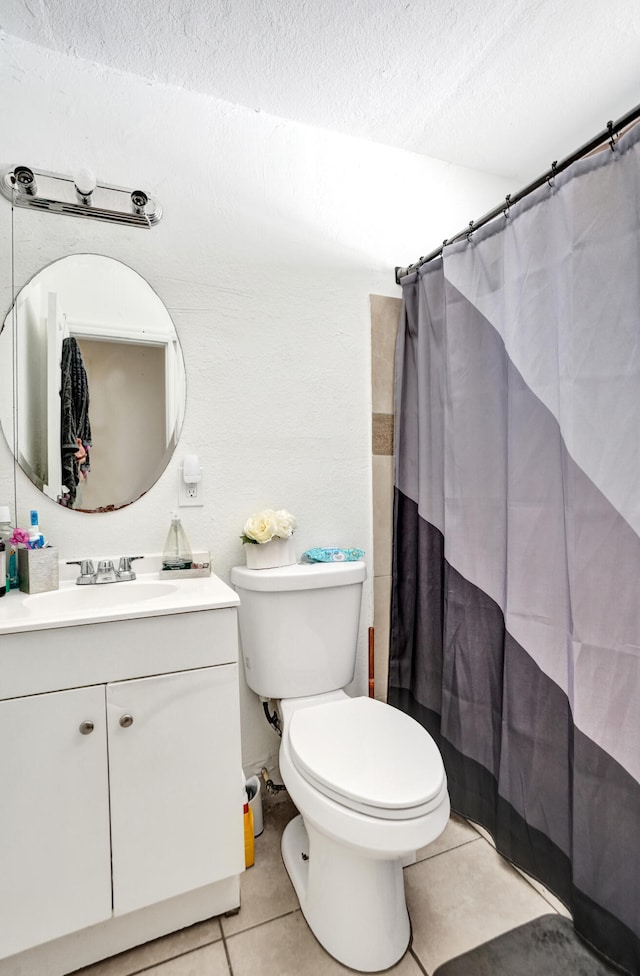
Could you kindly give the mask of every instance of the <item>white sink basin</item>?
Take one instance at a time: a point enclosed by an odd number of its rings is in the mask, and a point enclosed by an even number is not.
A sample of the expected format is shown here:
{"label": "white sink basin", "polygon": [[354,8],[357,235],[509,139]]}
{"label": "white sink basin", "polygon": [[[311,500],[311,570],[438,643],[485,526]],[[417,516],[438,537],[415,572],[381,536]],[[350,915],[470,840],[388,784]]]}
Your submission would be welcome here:
{"label": "white sink basin", "polygon": [[186,579],[172,578],[168,580],[157,577],[160,557],[143,557],[150,564],[151,572],[137,574],[137,580],[104,584],[77,585],[74,579],[64,579],[65,565],[61,563],[62,579],[58,590],[32,595],[13,590],[0,600],[0,637],[4,635],[136,618],[157,617],[235,606],[240,602],[237,594],[215,575]]}
{"label": "white sink basin", "polygon": [[31,612],[39,613],[48,609],[56,614],[65,614],[71,611],[100,610],[118,607],[131,607],[167,597],[178,589],[178,584],[159,580],[145,581],[134,581],[102,584],[78,585],[74,584],[68,588],[25,597],[24,606]]}

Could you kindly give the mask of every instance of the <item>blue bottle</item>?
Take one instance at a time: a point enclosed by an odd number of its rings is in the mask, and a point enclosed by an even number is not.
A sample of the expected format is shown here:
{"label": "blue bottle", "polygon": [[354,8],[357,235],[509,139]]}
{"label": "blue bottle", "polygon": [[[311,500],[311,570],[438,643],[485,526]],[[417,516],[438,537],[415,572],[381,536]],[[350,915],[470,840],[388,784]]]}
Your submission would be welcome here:
{"label": "blue bottle", "polygon": [[15,550],[12,546],[10,540],[13,533],[13,527],[10,521],[10,511],[8,506],[0,506],[0,538],[4,541],[5,547],[5,562],[6,588],[18,588],[17,555]]}

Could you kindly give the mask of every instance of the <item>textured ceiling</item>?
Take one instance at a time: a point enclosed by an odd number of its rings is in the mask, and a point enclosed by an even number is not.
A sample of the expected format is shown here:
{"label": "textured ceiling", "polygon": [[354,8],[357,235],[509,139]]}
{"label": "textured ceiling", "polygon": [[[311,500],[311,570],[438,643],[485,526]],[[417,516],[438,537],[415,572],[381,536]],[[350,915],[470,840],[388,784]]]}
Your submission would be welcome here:
{"label": "textured ceiling", "polygon": [[499,174],[531,179],[640,102],[640,2],[634,0],[252,0],[61,0],[1,0],[0,30],[42,46],[149,78],[205,93],[265,112]]}

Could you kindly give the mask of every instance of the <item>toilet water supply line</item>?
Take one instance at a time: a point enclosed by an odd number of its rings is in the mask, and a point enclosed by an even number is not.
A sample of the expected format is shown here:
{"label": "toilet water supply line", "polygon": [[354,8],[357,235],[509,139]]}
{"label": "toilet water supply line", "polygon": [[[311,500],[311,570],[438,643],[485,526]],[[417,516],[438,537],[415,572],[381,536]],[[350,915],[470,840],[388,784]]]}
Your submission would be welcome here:
{"label": "toilet water supply line", "polygon": [[278,714],[276,710],[271,714],[269,710],[269,700],[263,698],[262,702],[264,713],[270,725],[273,727],[280,737],[283,736]]}
{"label": "toilet water supply line", "polygon": [[283,784],[277,784],[270,778],[266,767],[262,767],[261,772],[262,777],[265,782],[265,786],[267,791],[270,795],[274,795],[281,791],[287,790]]}
{"label": "toilet water supply line", "polygon": [[[269,710],[269,699],[263,699],[262,702],[264,713],[269,723],[275,730],[281,738],[282,730],[277,710],[274,709],[273,714]],[[286,790],[286,787],[282,784],[276,784],[270,777],[266,767],[262,767],[261,774],[265,783],[266,790],[270,795],[274,795],[281,791]]]}

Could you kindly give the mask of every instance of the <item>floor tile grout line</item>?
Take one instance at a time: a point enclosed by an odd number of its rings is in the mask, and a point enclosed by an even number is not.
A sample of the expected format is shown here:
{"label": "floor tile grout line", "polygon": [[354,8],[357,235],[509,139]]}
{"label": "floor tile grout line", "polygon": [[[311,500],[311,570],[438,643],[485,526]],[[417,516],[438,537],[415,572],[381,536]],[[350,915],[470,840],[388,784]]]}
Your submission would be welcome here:
{"label": "floor tile grout line", "polygon": [[[535,885],[531,885],[531,886],[549,906],[555,914],[562,916],[563,913],[559,911],[557,907],[546,896],[535,887]],[[573,921],[573,917],[570,913],[571,920]],[[564,904],[561,901],[560,904]],[[562,906],[565,907],[567,906]]]}
{"label": "floor tile grout line", "polygon": [[413,947],[414,946],[409,946],[409,953],[415,961],[423,976],[429,976],[429,975],[418,956]]}
{"label": "floor tile grout line", "polygon": [[236,932],[230,933],[222,938],[231,939],[250,931],[254,930],[270,923],[302,911],[299,906],[298,907],[290,910],[283,913],[261,921],[247,927]]}
{"label": "floor tile grout line", "polygon": [[[543,899],[550,908],[553,913],[563,917],[563,912],[558,909],[557,906],[550,898],[554,899],[562,905],[569,912],[569,916],[573,921],[573,915],[569,909],[555,893],[547,888],[541,880],[528,872],[504,854],[498,850],[493,839],[485,838],[481,835],[491,849],[519,875],[539,897]],[[541,892],[540,887],[545,890]]]}
{"label": "floor tile grout line", "polygon": [[551,899],[563,906],[564,909],[569,912],[569,916],[573,921],[573,915],[567,905],[565,905],[561,898],[545,886],[543,882],[520,867],[504,855],[500,854],[517,872],[527,883],[549,906],[555,914],[563,916],[563,912],[558,909],[557,905]]}
{"label": "floor tile grout line", "polygon": [[[480,840],[484,841],[505,863],[510,865],[517,873],[536,893],[539,897],[543,899],[550,908],[554,914],[562,915],[555,904],[537,887],[536,883],[544,887],[543,883],[526,872],[498,850],[493,842],[482,834],[478,832],[478,836],[446,849],[424,857],[406,866],[405,870],[431,860]],[[553,892],[549,892],[550,896],[560,901]]]}
{"label": "floor tile grout line", "polygon": [[[229,976],[234,976],[233,971],[233,967],[232,965],[229,951],[224,933],[222,932],[222,941],[227,962],[229,974]],[[220,929],[222,930],[222,924]]]}
{"label": "floor tile grout line", "polygon": [[[155,968],[184,957],[222,941],[224,944],[224,937],[192,947],[184,951],[156,961],[144,966],[140,969],[133,970],[125,976],[138,976],[151,971]],[[232,970],[230,975],[233,976]]]}
{"label": "floor tile grout line", "polygon": [[[166,963],[174,961],[188,954],[215,944],[223,940],[222,926],[220,923],[220,936],[201,943],[195,946],[190,947],[182,951],[173,953],[140,968],[133,969],[123,974],[119,970],[116,976],[138,976]],[[118,953],[116,956],[108,956],[89,965],[93,966],[98,966],[117,958]],[[135,946],[128,950],[124,950],[124,952],[134,952],[155,941],[157,941],[152,939],[149,943],[143,943],[139,946]],[[169,938],[182,930],[178,929],[173,933],[169,933],[165,936],[158,937],[161,938]],[[69,976],[75,976],[75,971]]]}
{"label": "floor tile grout line", "polygon": [[434,852],[433,854],[429,854],[411,864],[405,865],[405,870],[412,868],[427,861],[433,860],[443,855],[445,855],[454,851],[483,839],[479,834],[478,837],[463,841],[458,844],[441,851]]}
{"label": "floor tile grout line", "polygon": [[[557,907],[543,892],[539,890],[538,885],[546,889],[551,898],[556,900],[568,911],[570,910],[554,892],[548,889],[540,879],[530,874],[507,856],[498,850],[494,839],[488,829],[476,824],[472,821],[467,822],[477,831],[479,836],[504,861],[512,867],[519,875],[550,907],[555,914],[562,916],[563,914]],[[573,918],[571,912],[569,917]]]}

